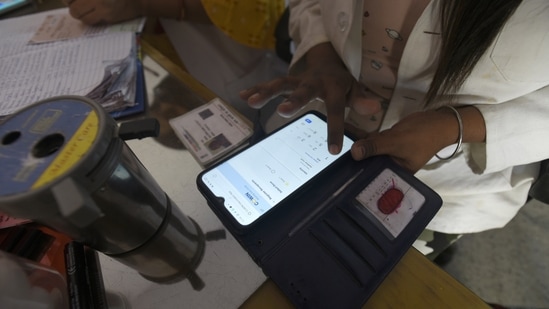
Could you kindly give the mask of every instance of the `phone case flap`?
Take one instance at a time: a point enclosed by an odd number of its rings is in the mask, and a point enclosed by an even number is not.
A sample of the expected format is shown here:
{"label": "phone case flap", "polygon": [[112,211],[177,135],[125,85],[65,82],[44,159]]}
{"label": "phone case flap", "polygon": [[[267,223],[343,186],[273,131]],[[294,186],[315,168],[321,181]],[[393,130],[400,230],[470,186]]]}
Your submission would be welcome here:
{"label": "phone case flap", "polygon": [[387,156],[379,156],[357,162],[349,156],[345,157],[295,195],[271,211],[249,228],[243,229],[234,225],[222,204],[209,201],[209,205],[241,245],[264,271],[298,307],[309,308],[360,307],[368,298],[410,247],[442,205],[442,201],[437,194]]}

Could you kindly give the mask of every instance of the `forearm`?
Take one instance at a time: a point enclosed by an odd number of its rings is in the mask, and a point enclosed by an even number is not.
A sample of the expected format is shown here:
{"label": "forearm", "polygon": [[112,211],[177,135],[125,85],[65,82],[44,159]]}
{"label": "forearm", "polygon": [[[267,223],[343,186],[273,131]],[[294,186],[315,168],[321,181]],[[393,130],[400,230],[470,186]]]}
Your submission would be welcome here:
{"label": "forearm", "polygon": [[143,16],[157,17],[186,20],[196,22],[202,22],[206,23],[210,21],[203,7],[201,0],[140,0],[140,10]]}
{"label": "forearm", "polygon": [[157,17],[191,21],[196,22],[211,23],[203,7],[201,0],[120,0],[116,1],[94,0],[62,0],[69,8],[69,12],[73,17],[82,21],[83,23],[92,25],[101,24],[112,24],[128,20],[139,17]]}

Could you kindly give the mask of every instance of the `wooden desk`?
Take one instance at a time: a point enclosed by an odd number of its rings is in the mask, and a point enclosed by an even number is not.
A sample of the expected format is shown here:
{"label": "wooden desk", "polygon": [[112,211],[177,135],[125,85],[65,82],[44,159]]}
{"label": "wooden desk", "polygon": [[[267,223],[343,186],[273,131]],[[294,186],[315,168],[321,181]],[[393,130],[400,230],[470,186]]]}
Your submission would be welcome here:
{"label": "wooden desk", "polygon": [[[429,260],[415,249],[411,248],[380,286],[374,294],[362,308],[454,308],[458,309],[491,308],[485,302],[456,280]],[[174,56],[168,57],[164,55],[174,55],[173,48],[165,35],[152,32],[144,32],[142,50],[160,64],[173,75],[179,78],[205,100],[209,100],[216,96],[210,90],[195,80],[180,66],[171,61]],[[280,290],[271,280],[267,279],[249,299],[244,302],[241,308],[246,309],[260,308],[269,309],[293,308],[293,306]]]}
{"label": "wooden desk", "polygon": [[[453,308],[458,309],[491,308],[487,304],[448,274],[431,262],[412,247],[396,266],[363,307],[365,309],[394,308]],[[240,308],[245,309],[251,308],[274,309],[295,308],[271,280],[267,280]]]}

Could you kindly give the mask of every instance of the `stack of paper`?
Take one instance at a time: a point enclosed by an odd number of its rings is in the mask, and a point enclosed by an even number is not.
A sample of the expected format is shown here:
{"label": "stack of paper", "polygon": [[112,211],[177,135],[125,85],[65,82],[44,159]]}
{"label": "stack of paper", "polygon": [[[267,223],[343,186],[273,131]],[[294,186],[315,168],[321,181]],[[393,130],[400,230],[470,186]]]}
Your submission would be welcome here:
{"label": "stack of paper", "polygon": [[117,116],[144,110],[144,98],[142,80],[138,58],[136,34],[142,28],[144,20],[107,27],[89,27],[69,16],[67,8],[0,21],[0,117],[11,114],[24,107],[41,100],[60,95],[80,95],[89,97],[104,106],[106,110]]}

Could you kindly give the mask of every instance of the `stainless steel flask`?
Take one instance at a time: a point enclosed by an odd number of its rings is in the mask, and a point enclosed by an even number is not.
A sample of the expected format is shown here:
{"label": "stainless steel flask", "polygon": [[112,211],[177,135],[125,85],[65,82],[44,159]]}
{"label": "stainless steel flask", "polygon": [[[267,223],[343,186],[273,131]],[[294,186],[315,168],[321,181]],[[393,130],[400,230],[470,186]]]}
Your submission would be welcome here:
{"label": "stainless steel flask", "polygon": [[98,104],[83,97],[73,96],[64,96],[41,101],[21,110],[4,121],[0,125],[0,211],[15,217],[31,219],[61,232],[76,240],[121,262],[136,270],[147,279],[157,282],[170,282],[193,275],[202,258],[204,250],[204,236],[199,226],[181,211],[160,187],[119,135],[119,126]]}

